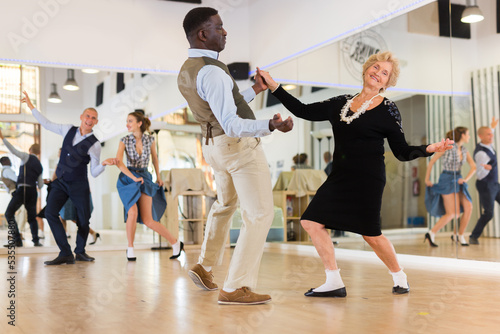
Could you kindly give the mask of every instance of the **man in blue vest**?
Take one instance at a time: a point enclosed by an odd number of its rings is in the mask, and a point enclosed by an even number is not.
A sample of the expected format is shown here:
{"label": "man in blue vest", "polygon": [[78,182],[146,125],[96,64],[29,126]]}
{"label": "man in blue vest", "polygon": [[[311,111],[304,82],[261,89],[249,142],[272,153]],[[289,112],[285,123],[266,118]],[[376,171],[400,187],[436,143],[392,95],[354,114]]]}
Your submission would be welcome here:
{"label": "man in blue vest", "polygon": [[481,141],[478,143],[474,152],[474,157],[477,167],[477,176],[476,187],[478,191],[480,202],[483,210],[470,236],[469,241],[469,245],[479,245],[478,240],[488,222],[492,219],[494,211],[494,205],[495,201],[500,203],[500,185],[498,182],[498,172],[497,155],[492,145],[493,141],[493,130],[499,122],[494,117],[490,127],[480,127],[478,130],[478,135]]}
{"label": "man in blue vest", "polygon": [[4,247],[22,247],[23,243],[15,217],[16,212],[23,204],[26,209],[34,246],[38,247],[43,245],[39,242],[38,229],[38,225],[36,218],[37,186],[40,188],[44,185],[42,175],[43,168],[37,156],[40,152],[40,145],[34,144],[29,148],[29,153],[21,152],[15,149],[13,145],[4,138],[0,129],[0,139],[2,139],[4,144],[10,152],[21,159],[21,163],[17,180],[15,190],[12,194],[12,198],[5,212],[5,217],[9,226],[9,243]]}
{"label": "man in blue vest", "polygon": [[[79,127],[68,124],[61,124],[53,123],[43,116],[32,104],[27,93],[23,92],[25,96],[21,101],[26,103],[39,123],[46,129],[60,135],[64,138],[59,161],[56,171],[57,179],[52,182],[52,188],[47,200],[45,215],[60,251],[59,255],[53,260],[44,262],[47,265],[72,264],[76,261],[94,261],[95,259],[86,254],[85,247],[89,231],[89,222],[91,214],[90,201],[90,191],[87,173],[87,166],[90,162],[91,176],[96,177],[104,171],[105,165],[115,164],[115,159],[108,159],[100,163],[101,144],[94,135],[92,129],[98,122],[98,112],[93,108],[86,108],[80,117],[81,123]],[[73,256],[64,228],[59,218],[59,212],[69,197],[76,206],[78,227],[75,252],[76,256]]]}

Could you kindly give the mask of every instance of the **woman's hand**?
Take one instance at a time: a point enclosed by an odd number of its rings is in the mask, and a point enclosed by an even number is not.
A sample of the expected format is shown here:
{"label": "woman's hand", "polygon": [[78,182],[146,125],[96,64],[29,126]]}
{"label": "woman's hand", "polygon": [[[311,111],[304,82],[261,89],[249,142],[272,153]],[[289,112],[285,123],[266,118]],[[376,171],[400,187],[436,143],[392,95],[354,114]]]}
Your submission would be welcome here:
{"label": "woman's hand", "polygon": [[440,142],[434,143],[427,146],[426,151],[428,153],[444,152],[452,148],[454,143],[454,141],[447,138],[446,140],[444,139]]}
{"label": "woman's hand", "polygon": [[267,71],[259,70],[261,69],[257,67],[257,74],[261,76],[264,81],[264,82],[271,91],[273,91],[277,89],[279,85],[277,84]]}
{"label": "woman's hand", "polygon": [[430,180],[426,180],[425,183],[427,187],[432,187],[433,185],[433,184]]}
{"label": "woman's hand", "polygon": [[163,187],[164,182],[162,180],[160,177],[157,177],[157,179],[156,183],[161,187]]}
{"label": "woman's hand", "polygon": [[133,181],[136,182],[140,182],[142,185],[144,182],[144,181],[142,177],[136,178],[138,177],[134,177]]}
{"label": "woman's hand", "polygon": [[256,95],[268,89],[267,85],[258,71],[257,70],[255,77],[254,75],[255,82],[256,83],[252,86],[256,94]]}
{"label": "woman's hand", "polygon": [[457,182],[458,182],[458,184],[462,185],[463,184],[467,182],[463,179],[461,178],[459,178]]}

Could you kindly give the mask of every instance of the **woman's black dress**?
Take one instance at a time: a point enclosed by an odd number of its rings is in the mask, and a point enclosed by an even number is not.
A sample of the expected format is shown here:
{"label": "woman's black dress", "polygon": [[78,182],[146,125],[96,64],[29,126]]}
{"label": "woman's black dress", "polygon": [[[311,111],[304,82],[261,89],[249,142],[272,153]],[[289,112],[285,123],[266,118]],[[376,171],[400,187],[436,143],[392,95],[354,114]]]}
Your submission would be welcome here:
{"label": "woman's black dress", "polygon": [[407,161],[432,155],[426,152],[426,145],[420,146],[409,146],[406,142],[402,128],[401,116],[394,102],[385,98],[379,105],[372,109],[367,111],[349,124],[340,120],[341,109],[352,95],[341,95],[324,101],[306,105],[287,93],[283,88],[279,87],[273,94],[281,101],[286,108],[296,116],[311,121],[330,121],[333,129],[335,148],[333,155],[333,169],[324,184],[320,187],[302,216],[302,220],[309,220],[320,223],[329,229],[349,231],[367,236],[376,236],[381,235],[380,213],[383,190],[385,185],[384,138],[387,138],[391,149],[397,159]]}

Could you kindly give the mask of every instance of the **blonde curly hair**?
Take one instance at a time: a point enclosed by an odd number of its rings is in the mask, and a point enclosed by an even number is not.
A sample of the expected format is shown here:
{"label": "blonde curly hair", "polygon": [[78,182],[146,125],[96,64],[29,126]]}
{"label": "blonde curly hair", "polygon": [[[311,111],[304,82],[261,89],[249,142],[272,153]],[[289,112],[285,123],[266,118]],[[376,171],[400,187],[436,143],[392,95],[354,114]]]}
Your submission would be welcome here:
{"label": "blonde curly hair", "polygon": [[381,62],[383,61],[392,63],[392,68],[387,85],[387,87],[380,89],[380,92],[384,92],[386,88],[396,85],[400,72],[399,64],[399,60],[389,51],[378,53],[371,55],[363,65],[362,74],[363,79],[365,74],[366,70],[377,62]]}

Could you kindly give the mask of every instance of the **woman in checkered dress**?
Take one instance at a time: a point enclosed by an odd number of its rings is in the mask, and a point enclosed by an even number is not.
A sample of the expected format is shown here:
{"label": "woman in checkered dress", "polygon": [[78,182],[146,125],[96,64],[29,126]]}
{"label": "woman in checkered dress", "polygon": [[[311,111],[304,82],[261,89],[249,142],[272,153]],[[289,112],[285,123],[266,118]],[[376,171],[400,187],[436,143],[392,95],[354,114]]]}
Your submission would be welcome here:
{"label": "woman in checkered dress", "polygon": [[[464,233],[470,219],[473,206],[467,183],[476,171],[476,166],[473,159],[464,145],[470,140],[469,130],[465,127],[458,127],[447,133],[446,137],[456,142],[451,150],[437,153],[432,157],[427,167],[425,180],[426,188],[425,204],[427,209],[432,216],[440,217],[437,223],[425,235],[425,240],[429,241],[430,246],[435,247],[439,246],[435,243],[435,236],[439,230],[451,221],[454,217],[458,217],[462,211],[457,239],[452,236],[452,240],[455,240],[463,246],[469,246],[464,237]],[[430,180],[430,176],[432,168],[436,161],[443,157],[442,165],[443,169],[437,184],[433,184]],[[464,179],[461,174],[461,168],[466,161],[470,166],[469,172]]]}
{"label": "woman in checkered dress", "polygon": [[[129,261],[136,261],[133,248],[136,226],[136,222],[141,222],[161,235],[172,245],[173,251],[172,259],[177,258],[183,249],[183,243],[175,239],[165,226],[159,223],[166,208],[166,201],[159,169],[154,137],[147,132],[152,122],[141,112],[136,111],[129,114],[127,118],[127,129],[131,133],[121,139],[117,154],[117,166],[121,171],[117,183],[117,188],[125,210],[127,238],[128,240],[127,257]],[[157,179],[156,183],[152,183],[152,177],[147,168],[149,164],[150,156],[155,169]],[[124,151],[127,157],[127,167],[123,163],[123,157]]]}

